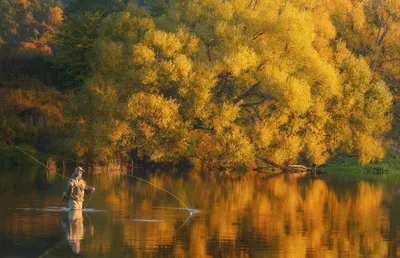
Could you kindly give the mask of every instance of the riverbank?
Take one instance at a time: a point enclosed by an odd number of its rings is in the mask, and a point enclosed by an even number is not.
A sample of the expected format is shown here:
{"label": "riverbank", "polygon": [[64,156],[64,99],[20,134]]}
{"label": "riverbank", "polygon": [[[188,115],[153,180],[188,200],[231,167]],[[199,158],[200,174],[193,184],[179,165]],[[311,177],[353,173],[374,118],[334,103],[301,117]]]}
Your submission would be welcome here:
{"label": "riverbank", "polygon": [[335,159],[324,166],[320,168],[322,172],[327,174],[334,175],[346,176],[368,178],[375,178],[400,177],[400,160],[392,158],[385,159],[381,161],[369,164],[362,166],[356,158],[345,157],[341,157]]}

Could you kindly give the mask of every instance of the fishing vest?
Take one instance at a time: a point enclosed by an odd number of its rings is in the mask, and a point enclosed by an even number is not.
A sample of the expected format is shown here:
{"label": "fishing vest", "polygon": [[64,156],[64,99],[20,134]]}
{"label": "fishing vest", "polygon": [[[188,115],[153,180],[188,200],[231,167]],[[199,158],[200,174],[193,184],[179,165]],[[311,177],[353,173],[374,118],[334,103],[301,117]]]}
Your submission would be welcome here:
{"label": "fishing vest", "polygon": [[82,202],[84,201],[84,197],[86,185],[85,181],[82,179],[70,179],[69,182],[69,188],[71,188],[71,193],[69,197],[69,199],[73,199],[77,201]]}

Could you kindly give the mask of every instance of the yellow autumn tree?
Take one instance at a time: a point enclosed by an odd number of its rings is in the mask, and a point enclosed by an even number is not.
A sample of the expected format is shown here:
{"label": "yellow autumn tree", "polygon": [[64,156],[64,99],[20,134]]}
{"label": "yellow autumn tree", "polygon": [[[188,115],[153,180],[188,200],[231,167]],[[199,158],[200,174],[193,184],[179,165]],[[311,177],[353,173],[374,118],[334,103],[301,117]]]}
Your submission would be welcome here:
{"label": "yellow autumn tree", "polygon": [[[83,106],[83,113],[113,114],[83,118],[86,133],[90,133],[93,124],[102,123],[111,131],[120,129],[109,125],[109,120],[118,120],[128,125],[127,130],[117,136],[116,142],[126,138],[132,139],[122,146],[127,150],[135,150],[154,161],[175,161],[182,159],[205,162],[211,165],[230,166],[238,164],[254,165],[259,159],[271,164],[287,165],[299,162],[321,164],[338,153],[357,154],[363,164],[382,157],[384,135],[390,128],[391,95],[383,82],[373,78],[367,63],[362,57],[358,58],[341,43],[331,44],[337,32],[327,14],[319,14],[307,8],[306,2],[301,4],[277,0],[258,2],[240,0],[226,1],[209,0],[197,1],[174,0],[169,2],[152,14],[131,5],[125,11],[109,15],[101,25],[99,36],[95,44],[96,56],[92,63],[93,71],[92,79],[86,82],[83,99],[92,99],[95,93],[109,89],[109,93],[104,94],[104,104],[94,103]],[[112,147],[103,141],[102,148]],[[113,103],[111,108],[107,102]]]}

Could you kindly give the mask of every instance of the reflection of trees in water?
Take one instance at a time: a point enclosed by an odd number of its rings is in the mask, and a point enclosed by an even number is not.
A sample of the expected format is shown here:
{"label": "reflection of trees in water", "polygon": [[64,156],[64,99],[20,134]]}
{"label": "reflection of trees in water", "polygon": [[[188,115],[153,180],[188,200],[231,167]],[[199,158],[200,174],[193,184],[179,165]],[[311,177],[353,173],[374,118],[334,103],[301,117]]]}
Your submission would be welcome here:
{"label": "reflection of trees in water", "polygon": [[[80,242],[84,253],[109,256],[121,249],[127,250],[131,256],[146,256],[150,254],[163,254],[178,257],[210,257],[219,255],[234,257],[262,257],[266,255],[289,257],[336,257],[340,256],[359,257],[365,256],[388,257],[388,244],[383,237],[389,230],[389,219],[388,210],[382,206],[384,195],[382,185],[362,182],[348,189],[330,187],[324,180],[301,180],[280,176],[267,179],[250,177],[233,180],[201,176],[197,174],[189,175],[187,180],[175,179],[165,174],[150,175],[150,181],[174,193],[191,207],[199,208],[203,212],[191,219],[188,225],[176,231],[182,225],[186,215],[185,211],[153,208],[158,207],[180,207],[174,198],[142,182],[121,177],[95,176],[93,184],[98,190],[91,207],[101,207],[107,210],[107,217],[96,223],[96,232],[106,232],[100,236],[86,237]],[[35,226],[45,223],[48,231],[59,228],[59,214],[41,214],[41,216],[13,216],[5,217],[3,227],[6,234],[35,236]],[[140,215],[147,219],[162,219],[162,223],[138,223],[130,220]],[[42,196],[43,206],[53,205],[56,197],[52,196]],[[77,223],[75,233],[71,238],[79,241],[79,225]],[[398,250],[393,245],[394,253]]]}
{"label": "reflection of trees in water", "polygon": [[[340,200],[334,191],[328,188],[324,181],[318,180],[312,181],[302,189],[297,182],[288,181],[282,177],[267,181],[267,194],[258,196],[253,204],[254,210],[253,226],[259,234],[264,235],[267,244],[272,242],[276,243],[276,249],[282,250],[281,255],[286,256],[305,257],[311,255],[317,257],[337,257],[345,254],[350,257],[370,256],[387,257],[387,244],[380,232],[387,230],[389,223],[386,209],[380,208],[383,198],[383,191],[381,186],[376,186],[363,182],[357,185],[358,191],[354,196],[349,194]],[[258,207],[268,207],[263,209],[255,209]]]}
{"label": "reflection of trees in water", "polygon": [[[109,211],[108,217],[96,224],[96,232],[108,232],[100,236],[80,237],[85,230],[83,223],[68,224],[67,239],[76,252],[82,244],[82,252],[108,256],[117,250],[128,249],[131,256],[145,256],[151,253],[192,257],[221,256],[240,257],[261,257],[267,255],[305,257],[336,257],[340,256],[359,257],[364,256],[387,257],[389,246],[384,237],[389,231],[389,210],[381,206],[385,198],[382,185],[362,182],[347,189],[332,187],[322,180],[300,180],[283,176],[268,178],[241,177],[234,180],[205,176],[194,173],[188,175],[187,180],[173,178],[167,174],[155,174],[148,177],[149,181],[174,193],[188,205],[203,210],[188,225],[176,231],[182,224],[186,215],[186,211],[166,209],[155,209],[155,207],[180,207],[179,202],[169,195],[142,182],[122,176],[95,176],[92,183],[98,190],[89,207],[101,207]],[[4,216],[2,230],[9,235],[28,235],[35,237],[44,232],[37,231],[37,226],[45,224],[47,233],[59,230],[60,220],[59,214],[41,214],[32,213],[32,216]],[[40,199],[42,207],[53,206],[63,206],[59,196],[43,195],[35,190],[31,194],[33,199]],[[132,222],[133,218],[162,219],[162,223],[142,223]],[[394,253],[398,251],[395,241],[391,247]],[[396,238],[396,229],[391,230]],[[268,247],[267,250],[253,247]]]}

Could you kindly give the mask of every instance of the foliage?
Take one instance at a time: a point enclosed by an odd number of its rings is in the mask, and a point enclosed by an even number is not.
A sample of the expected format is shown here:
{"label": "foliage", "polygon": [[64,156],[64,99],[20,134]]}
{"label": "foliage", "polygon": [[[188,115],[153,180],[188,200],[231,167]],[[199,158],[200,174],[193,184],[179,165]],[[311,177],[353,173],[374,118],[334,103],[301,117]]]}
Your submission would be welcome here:
{"label": "foliage", "polygon": [[55,41],[57,51],[56,56],[56,62],[64,71],[64,76],[63,80],[67,82],[67,86],[71,87],[74,84],[81,84],[83,80],[87,77],[91,69],[87,60],[90,58],[91,51],[94,41],[98,34],[97,33],[98,27],[103,17],[99,11],[93,12],[87,12],[80,16],[73,17],[67,16],[64,22],[61,26],[56,34],[54,41]]}
{"label": "foliage", "polygon": [[63,21],[63,7],[61,1],[47,0],[38,1],[26,0],[5,0],[0,2],[0,70],[1,76],[11,77],[23,77],[30,76],[41,81],[45,84],[56,84],[58,77],[58,71],[54,67],[52,60],[53,49],[51,43],[54,32]]}
{"label": "foliage", "polygon": [[390,87],[392,87],[394,91],[398,91],[399,87],[398,82],[399,78],[398,67],[400,63],[399,55],[400,51],[400,43],[397,38],[400,32],[400,3],[398,0],[394,1],[343,1],[334,2],[334,10],[331,15],[334,23],[340,32],[339,36],[346,41],[347,44],[354,53],[364,56],[368,63],[375,76],[385,79]]}
{"label": "foliage", "polygon": [[[2,129],[0,135],[0,141],[9,145],[25,143],[35,147],[39,145],[43,149],[61,150],[60,154],[68,151],[65,149],[66,145],[62,144],[61,139],[67,137],[70,122],[64,113],[64,102],[68,100],[69,96],[61,93],[54,89],[45,86],[39,82],[34,80],[21,80],[18,82],[8,82],[7,87],[0,87],[0,125]],[[31,87],[26,89],[26,84]]]}
{"label": "foliage", "polygon": [[92,56],[92,50],[94,42],[98,35],[98,31],[100,23],[108,14],[123,9],[124,3],[118,0],[104,0],[106,1],[89,0],[81,1],[76,0],[66,3],[65,16],[65,20],[56,33],[54,41],[57,50],[56,57],[56,62],[63,72],[63,87],[69,88],[82,85],[83,81],[88,78],[92,70],[90,63]]}
{"label": "foliage", "polygon": [[[4,89],[10,96],[4,98],[7,111],[2,120],[7,129],[2,133],[6,142],[23,141],[33,144],[43,140],[43,132],[54,127],[60,128],[67,124],[68,128],[56,130],[57,134],[68,134],[67,130],[75,131],[74,150],[79,156],[98,161],[126,160],[135,152],[142,158],[157,162],[175,162],[185,159],[215,167],[256,166],[261,159],[284,165],[299,162],[307,164],[322,164],[338,154],[356,155],[363,165],[382,158],[385,153],[385,137],[390,130],[393,116],[394,128],[391,135],[396,141],[399,114],[397,101],[399,76],[399,1],[369,1],[343,0],[335,1],[289,0],[247,1],[243,0],[219,1],[147,0],[144,9],[120,0],[86,1],[71,0],[57,1],[4,0],[0,4],[0,48],[2,77],[23,73],[67,89],[80,86],[79,94],[65,107],[57,106],[57,110],[65,116],[53,123],[39,126],[35,123],[24,126],[15,110],[7,110],[13,106],[15,90],[24,91],[21,87]],[[42,100],[52,103],[51,96],[46,94]],[[36,89],[32,88],[26,90],[26,96],[30,96]],[[51,59],[54,52],[57,65],[55,69]],[[33,138],[23,137],[25,128]],[[62,95],[55,91],[55,100]]]}
{"label": "foliage", "polygon": [[[153,17],[142,9],[132,6],[121,12],[110,14],[102,23],[94,46],[93,73],[85,85],[81,97],[86,104],[81,107],[82,127],[78,139],[88,139],[95,124],[98,138],[87,143],[97,159],[109,158],[117,146],[114,142],[123,142],[125,153],[136,149],[142,157],[155,161],[173,161],[179,158],[187,158],[215,165],[230,166],[242,163],[252,166],[260,156],[281,165],[298,162],[322,164],[329,158],[339,153],[357,154],[363,164],[384,157],[384,136],[390,128],[391,95],[384,82],[373,77],[367,62],[363,57],[356,57],[341,40],[335,40],[336,28],[327,15],[322,15],[287,1],[250,2],[246,1],[185,1],[177,0],[166,3],[165,12]],[[108,140],[115,132],[119,132],[112,142]],[[321,17],[323,24],[317,24],[315,17]]]}
{"label": "foliage", "polygon": [[86,12],[96,13],[97,11],[101,13],[108,14],[117,11],[122,11],[125,6],[126,1],[120,0],[64,0],[63,2],[65,5],[65,12],[68,17],[75,16],[84,16]]}
{"label": "foliage", "polygon": [[[383,79],[389,87],[394,97],[394,104],[398,105],[400,93],[400,74],[399,70],[400,64],[400,43],[399,39],[400,31],[400,3],[398,0],[392,1],[362,1],[342,0],[340,1],[332,1],[330,11],[331,18],[337,29],[339,37],[344,40],[353,53],[363,56],[369,65],[374,77]],[[395,117],[393,127],[390,136],[398,146],[400,142],[399,127],[399,109],[393,109]],[[328,12],[325,8],[324,12]]]}
{"label": "foliage", "polygon": [[34,49],[48,54],[52,52],[48,45],[51,34],[62,21],[63,10],[61,2],[50,0],[37,1],[21,0],[5,0],[0,2],[0,36],[4,42],[10,45],[27,49]]}

